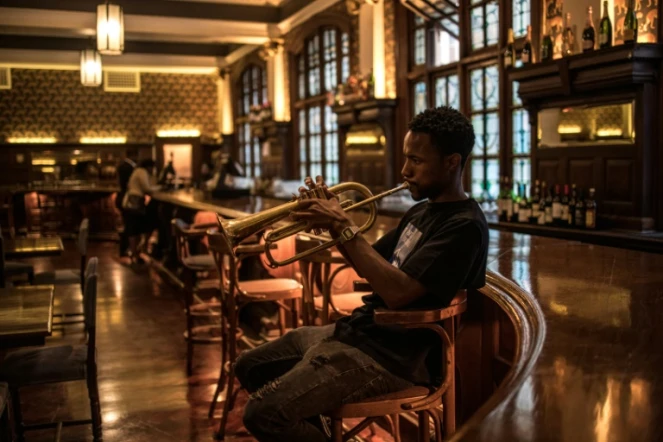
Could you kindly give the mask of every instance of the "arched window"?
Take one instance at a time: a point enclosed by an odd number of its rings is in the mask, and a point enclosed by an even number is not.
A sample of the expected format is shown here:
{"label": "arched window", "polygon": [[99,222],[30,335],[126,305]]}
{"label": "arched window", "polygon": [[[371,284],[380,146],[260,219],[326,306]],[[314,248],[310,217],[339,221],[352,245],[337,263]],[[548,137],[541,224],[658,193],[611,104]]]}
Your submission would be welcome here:
{"label": "arched window", "polygon": [[295,56],[296,72],[296,100],[294,101],[297,145],[299,153],[297,160],[299,177],[323,175],[328,183],[338,183],[340,178],[339,161],[339,137],[336,119],[336,115],[327,104],[327,91],[334,92],[338,84],[346,80],[350,73],[350,62],[349,58],[350,48],[349,35],[335,27],[326,26],[320,28],[306,39],[301,51]]}
{"label": "arched window", "polygon": [[247,177],[259,177],[261,174],[261,149],[259,139],[251,135],[249,120],[249,116],[252,106],[261,105],[267,100],[267,76],[264,68],[254,65],[249,65],[241,73],[237,86],[237,111],[236,128],[239,151],[240,156],[239,160],[244,167],[245,171]]}
{"label": "arched window", "polygon": [[[497,0],[473,0],[469,2],[442,0],[414,1],[405,2],[411,5],[408,22],[410,35],[407,74],[411,117],[430,106],[448,105],[458,109],[472,120],[476,137],[476,143],[466,167],[467,187],[475,198],[493,200],[499,195],[499,179],[501,175],[511,175],[514,181],[531,186],[530,135],[528,116],[517,96],[517,85],[499,80],[507,76],[503,66],[495,63],[503,52],[508,28],[513,28],[518,52],[522,47],[532,18],[541,12],[539,3],[532,11],[532,0],[508,0],[504,8],[505,14],[500,18],[498,5],[503,3]],[[461,27],[459,23],[468,23],[469,27]],[[507,164],[500,164],[501,159],[507,160]]]}

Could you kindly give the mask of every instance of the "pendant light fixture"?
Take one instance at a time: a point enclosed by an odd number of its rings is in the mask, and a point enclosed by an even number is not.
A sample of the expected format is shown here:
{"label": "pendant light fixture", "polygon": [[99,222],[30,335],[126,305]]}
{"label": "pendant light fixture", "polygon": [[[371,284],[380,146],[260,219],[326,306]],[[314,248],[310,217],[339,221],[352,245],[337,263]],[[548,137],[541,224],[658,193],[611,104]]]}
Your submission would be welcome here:
{"label": "pendant light fixture", "polygon": [[113,4],[108,2],[98,5],[97,10],[97,48],[100,53],[104,55],[121,55],[124,49],[124,34],[123,11],[121,6]]}
{"label": "pendant light fixture", "polygon": [[86,49],[81,52],[81,64],[80,68],[81,74],[81,83],[85,86],[96,87],[102,85],[102,70],[101,55],[94,49]]}

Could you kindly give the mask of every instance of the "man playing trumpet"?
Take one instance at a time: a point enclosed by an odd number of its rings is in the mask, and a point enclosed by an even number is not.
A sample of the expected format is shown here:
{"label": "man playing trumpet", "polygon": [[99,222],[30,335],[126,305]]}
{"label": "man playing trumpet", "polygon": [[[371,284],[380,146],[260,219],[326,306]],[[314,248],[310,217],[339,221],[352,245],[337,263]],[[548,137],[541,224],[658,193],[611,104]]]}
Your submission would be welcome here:
{"label": "man playing trumpet", "polygon": [[439,340],[423,331],[374,324],[375,308],[402,309],[442,308],[448,305],[457,291],[464,288],[479,288],[485,284],[488,232],[486,221],[478,204],[466,196],[462,184],[462,170],[475,142],[473,127],[467,118],[453,108],[442,107],[423,111],[411,121],[404,142],[404,164],[402,174],[414,199],[420,201],[404,215],[398,226],[371,245],[364,239],[334,194],[328,191],[321,177],[305,179],[308,188],[323,187],[328,199],[303,199],[291,214],[293,220],[306,221],[311,228],[327,229],[333,237],[341,239],[338,249],[361,277],[367,280],[375,292],[363,298],[364,305],[336,323],[321,327],[302,327],[289,332],[281,338],[239,355],[235,368],[237,377],[250,394],[244,417],[245,426],[259,441],[320,442],[329,440],[318,416],[342,405],[408,388],[414,385],[435,383],[430,374],[436,372],[428,361],[439,361]]}

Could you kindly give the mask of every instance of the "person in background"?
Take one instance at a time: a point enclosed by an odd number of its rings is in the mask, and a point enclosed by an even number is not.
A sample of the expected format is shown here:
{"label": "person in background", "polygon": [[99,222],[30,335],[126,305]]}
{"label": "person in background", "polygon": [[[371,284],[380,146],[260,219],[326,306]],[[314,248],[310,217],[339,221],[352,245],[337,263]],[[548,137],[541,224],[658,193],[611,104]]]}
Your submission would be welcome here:
{"label": "person in background", "polygon": [[155,161],[151,159],[143,159],[132,173],[128,182],[126,193],[123,200],[122,206],[126,213],[126,220],[125,231],[129,239],[131,254],[131,259],[133,264],[139,264],[144,263],[139,253],[143,252],[150,235],[156,227],[155,221],[148,215],[146,197],[149,194],[160,189],[158,185],[153,184],[155,179]]}
{"label": "person in background", "polygon": [[119,244],[120,252],[120,257],[128,257],[129,241],[126,228],[127,224],[126,211],[123,209],[122,204],[126,193],[129,180],[136,166],[137,152],[135,149],[128,149],[124,158],[117,168],[117,174],[120,190],[117,194],[115,202],[116,206],[121,214],[124,228],[120,235],[120,240]]}

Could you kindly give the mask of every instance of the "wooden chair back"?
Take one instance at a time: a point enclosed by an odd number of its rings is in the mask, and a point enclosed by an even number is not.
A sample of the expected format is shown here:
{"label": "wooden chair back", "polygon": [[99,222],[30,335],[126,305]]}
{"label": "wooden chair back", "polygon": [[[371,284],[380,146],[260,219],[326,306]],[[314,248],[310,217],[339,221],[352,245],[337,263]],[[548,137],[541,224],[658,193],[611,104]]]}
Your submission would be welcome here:
{"label": "wooden chair back", "polygon": [[80,255],[80,278],[81,290],[84,291],[85,279],[85,274],[87,259],[87,252],[89,233],[89,218],[84,218],[81,222],[77,241],[77,245]]}
{"label": "wooden chair back", "polygon": [[85,273],[84,295],[83,296],[85,328],[88,335],[87,345],[88,353],[88,362],[94,361],[96,344],[96,318],[97,296],[97,276],[98,258],[94,257],[89,260]]}
{"label": "wooden chair back", "polygon": [[215,260],[220,281],[221,302],[224,308],[235,309],[235,295],[237,290],[238,278],[238,267],[232,247],[225,233],[214,231],[208,231],[208,237],[209,247]]}
{"label": "wooden chair back", "polygon": [[183,258],[189,257],[189,249],[188,242],[184,234],[184,233],[190,226],[181,219],[177,218],[171,221],[171,226],[173,238],[174,238],[178,261],[182,262]]}

